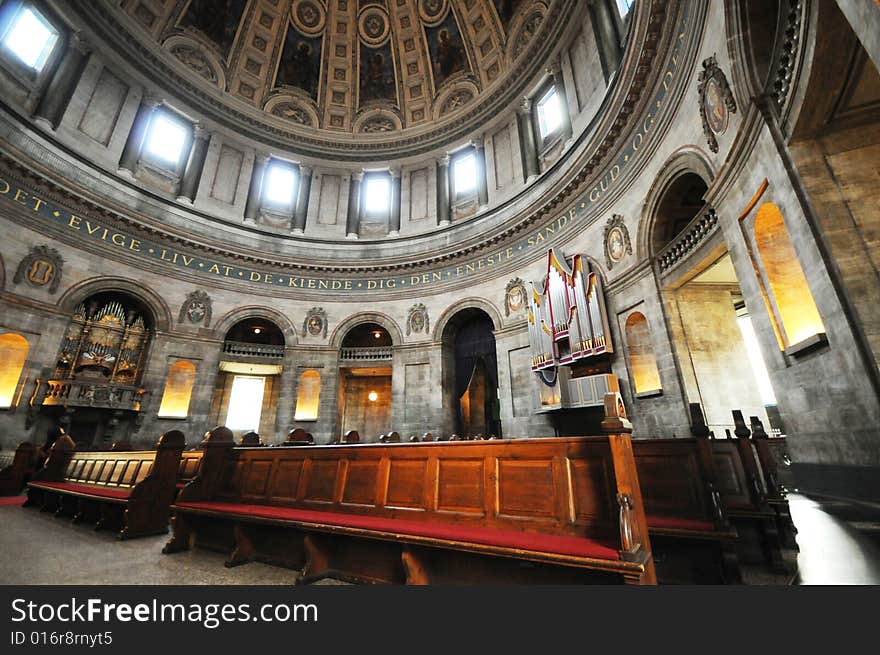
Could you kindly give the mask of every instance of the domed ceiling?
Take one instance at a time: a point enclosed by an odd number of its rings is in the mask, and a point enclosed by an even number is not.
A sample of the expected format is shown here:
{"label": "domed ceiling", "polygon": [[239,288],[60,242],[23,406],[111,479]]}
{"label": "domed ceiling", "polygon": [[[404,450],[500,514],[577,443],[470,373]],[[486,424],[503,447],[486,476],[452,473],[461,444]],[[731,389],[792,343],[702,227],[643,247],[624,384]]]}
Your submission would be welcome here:
{"label": "domed ceiling", "polygon": [[170,1],[122,0],[118,7],[148,33],[149,37],[215,87],[293,126],[359,134],[385,134],[436,123],[479,104],[490,89],[499,89],[515,69],[544,22],[550,3],[533,0],[196,0]]}

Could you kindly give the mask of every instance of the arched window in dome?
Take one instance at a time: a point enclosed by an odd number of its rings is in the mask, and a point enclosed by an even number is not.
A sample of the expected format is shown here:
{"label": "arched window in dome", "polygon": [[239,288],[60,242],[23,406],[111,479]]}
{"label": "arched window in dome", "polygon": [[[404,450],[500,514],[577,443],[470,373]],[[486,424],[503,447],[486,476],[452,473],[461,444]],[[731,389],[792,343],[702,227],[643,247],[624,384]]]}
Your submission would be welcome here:
{"label": "arched window in dome", "polygon": [[761,269],[777,328],[777,335],[782,349],[787,349],[818,340],[825,341],[825,328],[785,225],[781,212],[775,204],[767,202],[758,209],[754,226],[754,237],[761,264]]}
{"label": "arched window in dome", "polygon": [[22,335],[15,333],[0,334],[0,409],[8,409],[14,406],[16,398],[16,393],[29,350],[29,345],[27,341]]}
{"label": "arched window in dome", "polygon": [[185,360],[176,361],[170,368],[167,377],[164,391],[158,415],[161,418],[184,418],[188,416],[191,396],[196,374],[196,368],[193,363]]}
{"label": "arched window in dome", "polygon": [[625,333],[634,388],[636,394],[660,391],[662,386],[648,322],[644,314],[640,312],[633,312],[627,319],[625,325]]}
{"label": "arched window in dome", "polygon": [[294,419],[297,421],[314,421],[318,419],[320,391],[321,377],[319,372],[315,370],[310,369],[304,371],[300,376],[298,383],[297,394],[297,401]]}

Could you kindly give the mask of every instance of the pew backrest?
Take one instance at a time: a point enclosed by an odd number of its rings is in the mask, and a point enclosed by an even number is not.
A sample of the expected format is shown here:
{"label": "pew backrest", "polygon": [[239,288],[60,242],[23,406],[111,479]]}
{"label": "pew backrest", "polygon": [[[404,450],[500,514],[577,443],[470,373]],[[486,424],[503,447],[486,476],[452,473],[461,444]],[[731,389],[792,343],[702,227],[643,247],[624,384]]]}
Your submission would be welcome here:
{"label": "pew backrest", "polygon": [[760,481],[760,475],[749,440],[735,438],[733,439],[714,439],[708,440],[711,446],[717,479],[718,488],[726,507],[735,508],[759,507],[763,504],[765,497]]}
{"label": "pew backrest", "polygon": [[708,440],[703,438],[677,438],[673,439],[651,439],[633,440],[633,450],[647,516],[651,518],[695,519],[711,522],[719,529],[729,528],[719,499],[713,459]]}
{"label": "pew backrest", "polygon": [[[651,552],[629,435],[612,435],[604,437],[535,439],[422,443],[336,445],[285,449],[229,448],[218,460],[224,471],[213,477],[206,459],[200,476],[218,481],[212,489],[208,483],[188,485],[177,502],[212,501],[272,505],[314,510],[527,531],[570,536],[589,536],[618,544],[621,553]],[[626,523],[627,535],[622,535],[621,524]]]}
{"label": "pew backrest", "polygon": [[184,484],[190,481],[197,475],[203,456],[203,451],[199,450],[192,450],[190,451],[184,451],[181,455],[178,473],[178,484]]}

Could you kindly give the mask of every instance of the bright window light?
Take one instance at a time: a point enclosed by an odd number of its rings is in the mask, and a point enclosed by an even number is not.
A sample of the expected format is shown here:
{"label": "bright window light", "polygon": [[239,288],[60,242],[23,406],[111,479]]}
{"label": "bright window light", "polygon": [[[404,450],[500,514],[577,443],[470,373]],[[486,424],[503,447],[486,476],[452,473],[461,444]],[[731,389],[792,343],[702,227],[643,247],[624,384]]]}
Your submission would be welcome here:
{"label": "bright window light", "polygon": [[466,194],[474,190],[476,187],[477,179],[476,159],[473,152],[455,159],[454,164],[454,169],[453,174],[455,194],[458,196]]}
{"label": "bright window light", "polygon": [[388,177],[380,175],[380,176],[367,177],[365,193],[365,209],[368,213],[377,214],[385,212],[389,209],[390,199],[390,181]]}
{"label": "bright window light", "polygon": [[181,122],[173,118],[165,111],[157,110],[152,117],[146,143],[146,152],[161,163],[177,166],[180,162],[188,135],[188,128]]}
{"label": "bright window light", "polygon": [[254,376],[240,376],[236,375],[233,380],[228,409],[225,424],[231,430],[248,430],[257,431],[259,427],[264,394],[265,378]]}
{"label": "bright window light", "polygon": [[279,162],[274,162],[269,165],[264,194],[264,198],[273,203],[288,206],[292,204],[297,177],[295,170],[292,166]]}
{"label": "bright window light", "polygon": [[542,139],[556,132],[562,126],[562,109],[559,96],[555,88],[551,88],[539,101],[537,105],[538,118],[540,134]]}
{"label": "bright window light", "polygon": [[758,389],[762,402],[765,406],[778,404],[772,388],[768,372],[761,354],[757,338],[749,315],[738,316],[737,321],[744,340],[748,357],[758,385]]}
{"label": "bright window light", "polygon": [[617,5],[621,18],[626,17],[634,3],[634,0],[617,0]]}
{"label": "bright window light", "polygon": [[58,33],[43,19],[29,7],[25,7],[15,15],[8,30],[3,38],[3,45],[28,67],[38,72],[43,68],[58,39]]}

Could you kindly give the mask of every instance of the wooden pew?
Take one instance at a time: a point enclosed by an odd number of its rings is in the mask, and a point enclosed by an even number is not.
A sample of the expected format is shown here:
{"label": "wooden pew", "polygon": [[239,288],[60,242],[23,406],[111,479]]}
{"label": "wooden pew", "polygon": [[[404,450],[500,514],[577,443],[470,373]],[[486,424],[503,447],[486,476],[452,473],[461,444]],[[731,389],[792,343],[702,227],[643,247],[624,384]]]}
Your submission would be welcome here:
{"label": "wooden pew", "polygon": [[0,496],[14,496],[20,494],[28,478],[33,474],[36,457],[36,449],[31,442],[21,442],[14,451],[0,451]]}
{"label": "wooden pew", "polygon": [[74,522],[94,520],[96,529],[112,526],[118,530],[117,537],[123,539],[167,532],[169,508],[173,500],[185,440],[182,432],[174,430],[161,435],[153,451],[97,451],[77,452],[71,439],[64,434],[56,440],[44,467],[35,473],[28,485],[28,495],[24,506],[38,507],[44,511],[54,511],[57,516],[72,515]]}
{"label": "wooden pew", "polygon": [[647,521],[659,583],[685,583],[742,584],[742,579],[736,548],[737,532],[728,521],[716,485],[713,459],[708,438],[678,438],[633,440],[633,450],[644,502]]}
{"label": "wooden pew", "polygon": [[779,533],[784,547],[796,551],[800,551],[796,540],[797,530],[791,516],[787,494],[787,490],[781,482],[776,460],[772,451],[773,446],[778,447],[780,442],[784,451],[785,437],[770,438],[765,431],[762,423],[758,417],[750,417],[751,429],[749,437],[745,435],[750,431],[745,426],[741,412],[735,411],[734,415],[735,423],[738,419],[742,422],[736,426],[740,431],[741,438],[748,438],[757,457],[758,467],[767,503],[774,511],[776,515]]}
{"label": "wooden pew", "polygon": [[233,448],[231,431],[221,427],[205,435],[203,465],[197,478],[183,490],[173,508],[173,536],[162,552],[173,553],[194,545],[229,552],[228,567],[255,560],[301,569],[301,583],[331,575],[352,581],[419,584],[441,582],[585,582],[655,584],[656,579],[629,435],[619,434],[602,437],[438,443],[352,444],[289,448]]}
{"label": "wooden pew", "polygon": [[177,481],[175,486],[178,491],[185,487],[197,475],[201,462],[204,453],[199,449],[194,450],[184,451],[181,455],[179,463]]}
{"label": "wooden pew", "polygon": [[710,442],[717,474],[718,487],[727,514],[740,535],[740,560],[746,562],[766,561],[775,571],[790,572],[791,566],[786,563],[782,552],[784,545],[780,534],[776,513],[768,502],[760,481],[758,467],[750,441],[746,438],[711,439]]}

